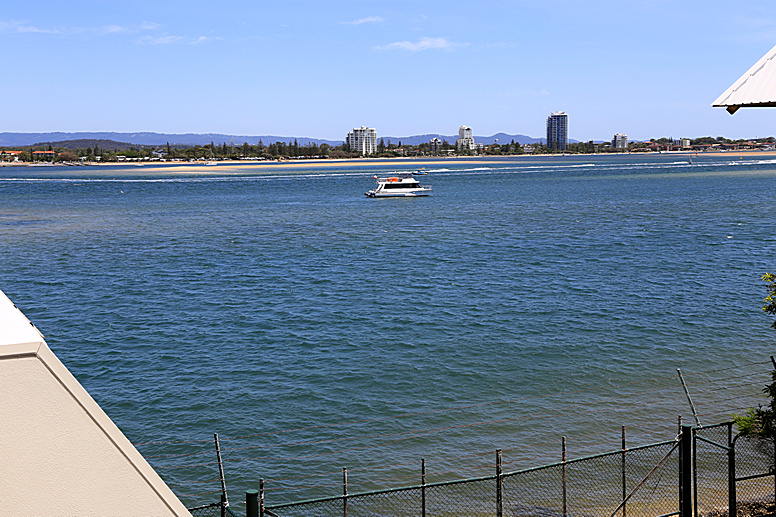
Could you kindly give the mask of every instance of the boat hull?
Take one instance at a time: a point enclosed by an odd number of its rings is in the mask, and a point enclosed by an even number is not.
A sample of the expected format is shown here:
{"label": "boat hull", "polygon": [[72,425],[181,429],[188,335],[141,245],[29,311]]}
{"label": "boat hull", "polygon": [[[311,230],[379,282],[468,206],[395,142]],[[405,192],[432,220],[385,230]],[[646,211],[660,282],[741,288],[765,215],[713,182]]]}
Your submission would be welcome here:
{"label": "boat hull", "polygon": [[365,196],[372,198],[404,197],[426,197],[430,195],[430,191],[401,192],[380,192],[370,191],[365,193]]}

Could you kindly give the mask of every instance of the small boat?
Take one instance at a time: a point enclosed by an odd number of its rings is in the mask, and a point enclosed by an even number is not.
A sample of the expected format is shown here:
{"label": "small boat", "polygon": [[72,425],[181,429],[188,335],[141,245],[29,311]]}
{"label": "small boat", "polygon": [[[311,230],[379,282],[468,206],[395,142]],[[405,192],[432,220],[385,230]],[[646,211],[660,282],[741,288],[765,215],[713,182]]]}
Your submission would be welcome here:
{"label": "small boat", "polygon": [[411,197],[428,196],[431,190],[431,186],[421,186],[414,176],[412,172],[398,172],[386,178],[380,178],[374,176],[378,185],[376,189],[366,192],[365,196],[372,198],[389,197]]}

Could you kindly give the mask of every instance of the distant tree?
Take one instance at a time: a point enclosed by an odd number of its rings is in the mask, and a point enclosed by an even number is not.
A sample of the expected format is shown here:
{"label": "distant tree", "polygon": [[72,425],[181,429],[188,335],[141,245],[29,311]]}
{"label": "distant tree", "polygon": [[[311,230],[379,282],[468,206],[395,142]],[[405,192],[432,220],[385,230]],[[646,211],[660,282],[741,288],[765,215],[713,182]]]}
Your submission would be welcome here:
{"label": "distant tree", "polygon": [[[776,369],[771,374],[772,382],[761,390],[770,397],[770,404],[764,409],[761,404],[756,408],[750,408],[743,415],[733,414],[733,420],[741,435],[763,438],[776,438]],[[761,278],[765,281],[768,295],[764,300],[763,311],[771,315],[776,315],[776,274],[766,273]],[[776,329],[776,321],[770,326]]]}
{"label": "distant tree", "polygon": [[776,437],[776,419],[774,418],[776,414],[776,369],[771,374],[772,382],[765,387],[762,391],[769,396],[770,400],[768,406],[764,408],[760,405],[756,408],[749,408],[743,415],[733,414],[733,420],[737,427],[740,435],[761,438],[772,438]]}
{"label": "distant tree", "polygon": [[74,162],[78,161],[78,157],[74,152],[67,150],[61,153],[60,152],[59,159],[61,161],[70,162]]}
{"label": "distant tree", "polygon": [[[768,296],[764,299],[764,303],[762,310],[768,314],[772,315],[776,315],[776,275],[772,273],[766,273],[761,277],[766,283],[766,288],[768,292]],[[776,329],[776,321],[770,326]]]}

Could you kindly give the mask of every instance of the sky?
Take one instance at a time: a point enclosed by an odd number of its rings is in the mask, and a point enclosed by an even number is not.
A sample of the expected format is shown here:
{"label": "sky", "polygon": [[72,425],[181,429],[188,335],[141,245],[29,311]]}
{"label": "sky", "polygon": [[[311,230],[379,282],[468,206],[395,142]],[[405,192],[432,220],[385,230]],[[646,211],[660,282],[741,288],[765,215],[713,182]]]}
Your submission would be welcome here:
{"label": "sky", "polygon": [[343,140],[348,130],[363,125],[376,128],[379,136],[406,136],[431,133],[454,135],[462,124],[472,127],[476,136],[502,132],[544,138],[547,115],[561,110],[569,114],[569,137],[576,140],[610,140],[615,133],[625,133],[633,140],[711,136],[746,138],[776,136],[776,110],[765,108],[740,109],[734,116],[710,104],[776,43],[776,11],[769,2],[705,0],[476,1],[370,0],[267,2],[263,0],[189,1],[47,1],[6,2],[0,14],[0,41],[4,68],[0,86],[0,132],[102,131],[294,136]]}

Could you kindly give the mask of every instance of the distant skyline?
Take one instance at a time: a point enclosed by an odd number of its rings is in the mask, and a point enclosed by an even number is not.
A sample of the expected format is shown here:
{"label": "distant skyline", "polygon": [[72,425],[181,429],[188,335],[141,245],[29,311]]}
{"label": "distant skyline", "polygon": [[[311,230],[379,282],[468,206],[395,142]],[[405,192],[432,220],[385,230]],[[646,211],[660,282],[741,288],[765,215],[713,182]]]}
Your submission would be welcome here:
{"label": "distant skyline", "polygon": [[569,116],[569,138],[582,141],[611,139],[615,133],[626,133],[632,141],[661,137],[724,136],[731,139],[776,136],[776,109],[742,109],[733,116],[709,105],[776,43],[776,13],[766,4],[747,1],[733,9],[722,0],[673,2],[666,0],[573,2],[568,0],[493,2],[374,0],[334,2],[151,2],[33,1],[6,5],[0,22],[5,78],[0,85],[1,132],[107,131],[124,132],[263,134],[342,140],[353,127],[375,127],[380,135],[454,134],[463,123],[479,134],[512,133],[542,138],[549,113],[564,110]]}

